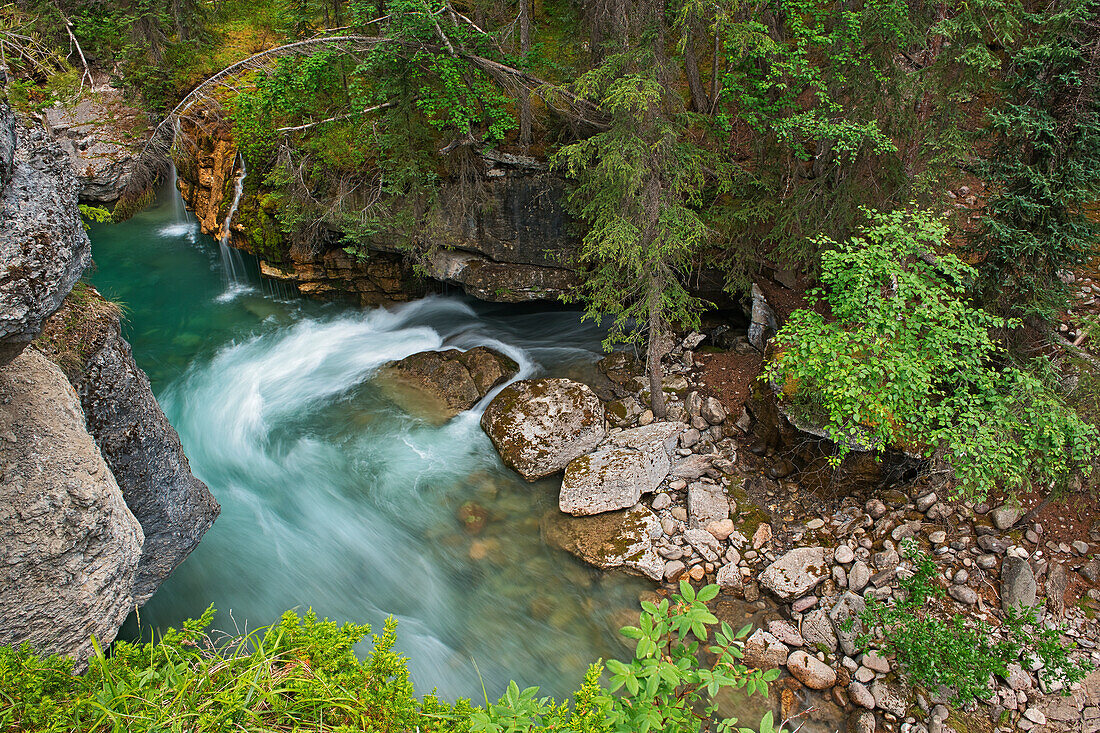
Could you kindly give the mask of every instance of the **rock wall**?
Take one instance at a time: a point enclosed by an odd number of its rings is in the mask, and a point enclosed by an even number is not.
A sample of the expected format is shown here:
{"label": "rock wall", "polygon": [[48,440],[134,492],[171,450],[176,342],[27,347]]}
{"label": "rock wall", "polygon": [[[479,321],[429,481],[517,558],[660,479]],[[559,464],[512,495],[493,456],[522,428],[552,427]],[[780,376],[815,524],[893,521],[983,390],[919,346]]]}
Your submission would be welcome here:
{"label": "rock wall", "polygon": [[0,185],[0,221],[4,234],[0,238],[0,365],[7,363],[21,352],[38,334],[45,319],[57,309],[91,260],[90,243],[83,227],[77,205],[77,185],[69,165],[69,158],[43,129],[19,125],[7,102],[0,102],[0,142],[0,167],[11,167]]}
{"label": "rock wall", "polygon": [[[127,505],[142,526],[145,539],[134,590],[134,603],[140,608],[180,563],[190,554],[221,511],[218,503],[203,482],[193,476],[178,436],[155,399],[147,375],[135,364],[130,346],[122,337],[116,308],[90,308],[85,302],[83,309],[93,314],[81,329],[83,363],[70,380],[79,393],[88,429],[98,445],[122,491]],[[55,324],[67,324],[70,329],[75,319],[68,309],[76,307],[67,303],[46,328],[49,335]],[[100,297],[89,287],[88,299]]]}
{"label": "rock wall", "polygon": [[[73,286],[90,260],[90,246],[77,209],[77,185],[68,156],[45,130],[20,123],[7,105],[0,103],[0,232],[0,343],[0,644],[30,643],[43,653],[69,655],[82,662],[91,654],[90,633],[106,645],[130,612],[149,598],[163,579],[187,556],[218,514],[218,505],[204,485],[192,476],[176,435],[155,401],[145,375],[137,367],[120,333],[117,307],[107,303],[88,285]],[[81,409],[72,385],[78,388],[85,407]]]}
{"label": "rock wall", "polygon": [[59,368],[35,350],[27,350],[0,370],[0,516],[0,644],[17,644],[26,641],[43,653],[66,653],[81,662],[92,654],[91,633],[102,644],[109,643],[134,605],[133,593],[143,542],[142,528],[128,509],[119,488],[86,428],[77,396]]}
{"label": "rock wall", "polygon": [[[441,197],[444,202],[439,248],[423,257],[419,265],[430,280],[455,286],[480,299],[499,302],[517,302],[546,299],[553,300],[575,287],[579,279],[569,265],[575,257],[577,243],[561,205],[564,187],[560,179],[548,173],[545,165],[531,158],[496,153],[485,159],[484,196],[480,206],[464,206],[457,186],[444,185]],[[376,237],[367,258],[355,258],[342,251],[339,232],[329,232],[313,253],[291,248],[273,224],[271,211],[265,210],[261,194],[247,194],[231,227],[233,246],[259,256],[264,276],[294,284],[302,294],[325,299],[347,297],[368,305],[405,300],[423,295],[426,290],[394,238]],[[228,126],[209,119],[201,131],[185,122],[182,132],[194,140],[187,154],[177,161],[179,189],[189,208],[196,213],[204,233],[217,237],[223,232],[234,183],[239,173],[236,146]]]}
{"label": "rock wall", "polygon": [[61,148],[69,157],[72,168],[76,175],[80,200],[91,204],[111,204],[118,200],[134,172],[138,155],[145,138],[151,131],[142,112],[126,103],[122,91],[102,82],[89,91],[90,96],[69,107],[51,107],[44,112],[43,121]]}

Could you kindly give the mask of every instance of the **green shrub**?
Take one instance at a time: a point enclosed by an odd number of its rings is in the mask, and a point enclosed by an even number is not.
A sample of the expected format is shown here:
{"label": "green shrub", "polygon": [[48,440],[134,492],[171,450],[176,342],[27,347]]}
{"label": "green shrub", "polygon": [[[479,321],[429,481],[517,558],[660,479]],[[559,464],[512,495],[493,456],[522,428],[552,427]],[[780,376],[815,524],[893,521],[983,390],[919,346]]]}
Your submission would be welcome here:
{"label": "green shrub", "polygon": [[[368,626],[322,621],[311,611],[303,617],[288,611],[278,624],[238,637],[219,638],[207,632],[215,614],[212,607],[199,619],[186,621],[181,630],[169,629],[158,642],[141,644],[116,642],[107,655],[98,646],[85,674],[74,675],[71,660],[37,657],[29,647],[0,647],[0,731],[67,731],[235,731],[310,730],[444,733],[565,730],[580,733],[659,730],[697,731],[716,714],[714,706],[703,708],[705,700],[724,687],[744,687],[767,694],[767,681],[778,677],[778,671],[749,670],[737,660],[748,626],[734,635],[725,623],[714,633],[710,650],[717,660],[707,668],[697,663],[698,641],[688,641],[690,634],[705,640],[716,620],[703,603],[717,595],[717,586],[707,586],[697,593],[685,582],[673,602],[645,603],[638,627],[626,627],[623,634],[638,639],[638,651],[631,663],[611,662],[611,691],[601,685],[602,664],[593,663],[571,704],[537,697],[538,688],[519,689],[513,682],[498,702],[478,709],[462,698],[452,705],[434,695],[416,696],[404,658],[393,651],[397,623],[390,618],[364,661],[359,661],[352,648],[371,632]],[[770,712],[761,723],[761,733],[775,733]],[[718,721],[719,730],[727,730],[735,721]],[[706,721],[695,714],[705,709]]]}
{"label": "green shrub", "polygon": [[[1073,660],[1068,655],[1074,645],[1061,643],[1063,629],[1042,627],[1037,620],[1035,609],[1010,610],[1004,622],[1007,632],[1002,639],[993,635],[993,628],[981,620],[970,620],[960,614],[939,615],[934,601],[943,597],[945,590],[936,580],[938,569],[936,562],[922,553],[911,541],[906,548],[906,556],[914,565],[914,574],[898,583],[905,592],[904,599],[888,605],[873,598],[868,599],[866,611],[860,616],[866,628],[882,636],[884,652],[895,654],[913,684],[937,691],[942,686],[950,689],[957,704],[965,704],[977,699],[988,699],[993,692],[989,685],[992,674],[1007,678],[1009,664],[1019,661],[1026,667],[1033,658],[1043,661],[1042,675],[1046,683],[1061,682],[1066,695],[1070,685],[1082,679],[1093,668],[1087,660]],[[870,633],[862,636],[861,643],[865,645],[872,639]]]}
{"label": "green shrub", "polygon": [[1013,490],[1064,482],[1075,471],[1087,472],[1099,449],[1097,430],[1064,405],[1057,395],[1037,377],[1004,363],[1004,351],[990,331],[1018,325],[973,306],[965,296],[977,273],[952,254],[936,254],[945,247],[947,226],[927,211],[866,212],[869,220],[859,234],[840,244],[821,236],[823,288],[814,292],[831,310],[832,320],[810,309],[797,310],[773,341],[775,354],[765,368],[765,376],[775,382],[792,407],[825,427],[838,445],[838,460],[856,443],[877,448],[889,445],[947,463],[959,480],[958,492],[981,498],[998,485]]}

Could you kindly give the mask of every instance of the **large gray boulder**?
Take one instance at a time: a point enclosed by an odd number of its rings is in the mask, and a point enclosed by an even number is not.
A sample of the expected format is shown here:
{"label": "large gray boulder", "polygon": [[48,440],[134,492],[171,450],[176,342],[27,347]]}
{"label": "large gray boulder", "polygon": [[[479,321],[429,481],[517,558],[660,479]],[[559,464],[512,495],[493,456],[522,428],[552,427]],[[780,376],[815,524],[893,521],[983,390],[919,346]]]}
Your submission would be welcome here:
{"label": "large gray boulder", "polygon": [[1033,571],[1028,561],[1019,557],[1009,556],[1002,563],[1000,588],[1002,608],[1006,613],[1011,606],[1019,611],[1036,606],[1037,585]]}
{"label": "large gray boulder", "polygon": [[505,464],[520,473],[526,480],[531,481],[562,471],[571,461],[596,449],[607,435],[604,407],[596,395],[587,385],[568,379],[548,378],[521,381],[508,385],[490,402],[481,419],[481,426],[490,438]]}
{"label": "large gray boulder", "polygon": [[544,540],[551,545],[567,551],[588,563],[602,569],[621,568],[657,581],[662,580],[665,561],[657,552],[652,538],[661,536],[662,531],[658,517],[646,507],[639,505],[628,509],[585,517],[574,517],[556,512],[550,514],[543,520],[542,529]]}
{"label": "large gray boulder", "polygon": [[490,348],[482,346],[463,351],[456,349],[420,352],[384,365],[379,373],[379,383],[396,402],[409,412],[430,419],[448,419],[472,407],[493,389],[516,375],[519,368],[517,363],[510,358]]}
{"label": "large gray boulder", "polygon": [[[70,381],[79,393],[88,428],[122,491],[127,506],[140,523],[146,537],[134,590],[136,606],[142,606],[159,586],[192,551],[220,513],[219,505],[205,484],[193,475],[177,434],[154,397],[147,375],[135,364],[129,344],[122,338],[117,307],[107,302],[90,286],[80,286],[79,295],[68,300],[46,325],[40,343],[68,370]],[[65,351],[83,356],[77,363],[65,359]],[[78,332],[80,345],[65,343]]]}
{"label": "large gray boulder", "polygon": [[[15,138],[14,151],[11,155],[11,170],[0,190],[0,288],[0,366],[17,356],[38,334],[45,319],[59,308],[64,298],[90,262],[90,244],[83,227],[77,205],[77,189],[67,155],[40,129],[19,124],[5,102],[0,102],[0,141]],[[8,142],[1,142],[0,151],[6,151]],[[1,165],[8,153],[1,152]]]}
{"label": "large gray boulder", "polygon": [[28,350],[0,369],[0,469],[3,473],[0,492],[0,645],[28,643],[42,654],[69,655],[81,663],[94,652],[89,636],[94,634],[101,645],[109,643],[134,605],[133,591],[142,552],[143,533],[86,427],[76,395],[60,369],[36,351]]}
{"label": "large gray boulder", "polygon": [[679,435],[685,426],[678,422],[661,422],[623,431],[611,436],[596,452],[576,458],[567,465],[559,497],[559,507],[562,512],[580,516],[627,508],[636,505],[643,494],[654,492],[668,474]]}
{"label": "large gray boulder", "polygon": [[825,547],[801,547],[790,551],[767,567],[759,576],[759,582],[781,600],[792,600],[806,594],[828,576],[829,569],[825,559]]}

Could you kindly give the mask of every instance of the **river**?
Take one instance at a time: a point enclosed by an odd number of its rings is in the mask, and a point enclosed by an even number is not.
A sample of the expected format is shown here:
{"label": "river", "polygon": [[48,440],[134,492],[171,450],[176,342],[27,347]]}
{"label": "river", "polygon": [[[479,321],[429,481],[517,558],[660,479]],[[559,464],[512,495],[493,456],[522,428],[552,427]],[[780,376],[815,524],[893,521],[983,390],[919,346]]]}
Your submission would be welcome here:
{"label": "river", "polygon": [[[528,484],[503,466],[479,425],[477,408],[438,427],[399,410],[371,380],[382,363],[427,349],[492,345],[518,360],[525,376],[556,375],[582,376],[594,367],[603,333],[574,312],[549,306],[499,306],[443,295],[385,309],[318,303],[286,296],[259,281],[254,262],[245,260],[245,274],[230,282],[216,241],[200,234],[173,188],[162,192],[157,204],[125,223],[93,227],[94,286],[126,309],[125,332],[169,419],[177,429],[195,475],[208,484],[222,506],[222,514],[199,546],[139,613],[143,636],[199,615],[212,602],[219,610],[214,626],[227,631],[269,625],[288,609],[380,627],[387,615],[398,618],[399,650],[408,656],[417,690],[482,699],[482,681],[492,698],[512,679],[562,698],[577,687],[589,661],[627,653],[615,631],[649,583],[593,569],[540,541],[539,517],[555,509],[559,478]],[[485,508],[491,519],[480,534],[468,534],[455,514],[468,501]],[[133,618],[123,632],[132,639],[139,633]]]}

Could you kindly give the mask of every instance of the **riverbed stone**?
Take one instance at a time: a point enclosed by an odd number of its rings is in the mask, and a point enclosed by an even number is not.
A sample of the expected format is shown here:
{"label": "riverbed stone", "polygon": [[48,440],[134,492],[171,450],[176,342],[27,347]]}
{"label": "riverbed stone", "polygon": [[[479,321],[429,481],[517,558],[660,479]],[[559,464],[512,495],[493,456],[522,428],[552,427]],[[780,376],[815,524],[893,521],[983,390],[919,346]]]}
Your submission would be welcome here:
{"label": "riverbed stone", "polygon": [[664,577],[665,563],[650,538],[653,531],[661,532],[659,518],[642,504],[629,509],[583,517],[575,517],[555,511],[549,512],[542,522],[543,537],[547,543],[564,550],[601,569],[624,568],[658,581]]}
{"label": "riverbed stone", "polygon": [[738,595],[742,594],[744,589],[742,577],[736,564],[730,563],[722,566],[717,572],[716,581],[720,588],[727,592],[733,593]]}
{"label": "riverbed stone", "polygon": [[705,559],[709,562],[716,562],[721,554],[721,547],[715,537],[703,529],[688,529],[683,534],[685,540]]}
{"label": "riverbed stone", "polygon": [[520,381],[509,385],[500,391],[486,409],[481,419],[481,426],[490,438],[505,464],[531,481],[560,472],[574,459],[592,452],[602,443],[607,433],[603,406],[596,394],[586,385],[569,379],[549,378]]}
{"label": "riverbed stone", "polygon": [[830,666],[801,650],[797,650],[789,655],[786,664],[788,670],[797,680],[810,689],[823,690],[833,686],[836,682],[836,673]]}
{"label": "riverbed stone", "polygon": [[801,633],[808,648],[832,653],[837,650],[838,642],[832,623],[824,609],[819,608],[807,613],[802,622]]}
{"label": "riverbed stone", "polygon": [[994,524],[998,530],[1005,530],[1012,526],[1018,520],[1022,513],[1018,507],[1005,504],[994,509],[990,512],[990,516]]}
{"label": "riverbed stone", "polygon": [[701,483],[694,483],[689,486],[688,492],[687,505],[690,520],[693,526],[704,527],[712,522],[729,519],[731,508],[731,504],[727,496],[717,487]]}
{"label": "riverbed stone", "polygon": [[744,656],[742,661],[747,667],[767,670],[780,667],[788,662],[789,650],[787,646],[772,634],[761,629],[757,629],[746,640],[743,650]]}
{"label": "riverbed stone", "polygon": [[871,571],[869,566],[862,560],[856,560],[848,574],[848,586],[851,591],[856,592],[862,591],[869,581],[871,577]]}
{"label": "riverbed stone", "polygon": [[841,650],[847,655],[852,656],[856,654],[858,647],[857,642],[858,638],[863,632],[863,625],[859,615],[866,609],[866,603],[862,597],[849,591],[842,594],[828,614],[831,621]]}
{"label": "riverbed stone", "polygon": [[872,685],[870,691],[875,701],[876,707],[900,718],[904,716],[908,705],[907,697],[904,691],[899,685],[885,682],[877,679]]}
{"label": "riverbed stone", "polygon": [[825,547],[801,547],[790,551],[767,567],[759,576],[758,582],[782,600],[790,600],[806,594],[828,576],[828,569],[825,560]]}
{"label": "riverbed stone", "polygon": [[671,422],[660,422],[619,432],[610,436],[596,452],[576,458],[567,466],[559,496],[559,508],[564,512],[580,516],[588,515],[630,507],[638,502],[642,494],[650,493],[658,488],[667,476],[682,424]]}
{"label": "riverbed stone", "polygon": [[867,687],[858,681],[855,681],[850,683],[847,689],[851,702],[862,708],[871,709],[875,708],[875,701],[873,696]]}

